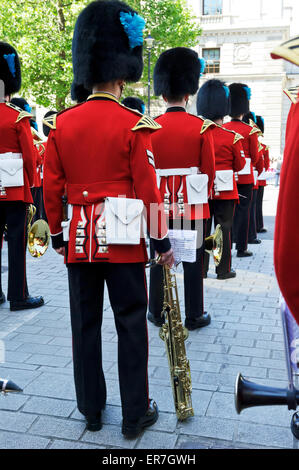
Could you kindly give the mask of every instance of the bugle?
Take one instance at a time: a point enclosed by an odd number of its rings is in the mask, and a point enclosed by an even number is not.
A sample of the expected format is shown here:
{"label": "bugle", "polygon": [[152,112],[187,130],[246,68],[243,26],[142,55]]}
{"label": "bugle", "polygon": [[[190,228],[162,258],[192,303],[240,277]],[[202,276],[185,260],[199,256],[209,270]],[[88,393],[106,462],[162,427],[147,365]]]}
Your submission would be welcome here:
{"label": "bugle", "polygon": [[287,405],[289,410],[296,410],[299,399],[299,391],[294,387],[284,389],[257,384],[245,379],[240,373],[237,377],[235,387],[235,407],[238,414],[243,410],[250,407],[261,406]]}
{"label": "bugle", "polygon": [[28,215],[27,230],[28,240],[27,244],[28,250],[31,256],[38,258],[44,255],[44,254],[48,248],[50,241],[50,230],[48,225],[46,221],[41,219],[37,220],[32,226],[32,221],[36,211],[35,205],[31,204],[28,209]]}

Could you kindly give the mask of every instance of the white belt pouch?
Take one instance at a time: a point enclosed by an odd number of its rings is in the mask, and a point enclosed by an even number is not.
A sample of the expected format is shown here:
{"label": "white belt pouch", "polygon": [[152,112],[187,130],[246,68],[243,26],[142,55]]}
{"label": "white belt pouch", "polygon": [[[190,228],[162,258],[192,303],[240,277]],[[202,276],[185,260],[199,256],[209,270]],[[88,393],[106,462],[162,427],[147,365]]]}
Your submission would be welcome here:
{"label": "white belt pouch", "polygon": [[215,190],[220,192],[221,191],[231,191],[234,189],[233,180],[233,170],[217,170],[215,174],[215,181],[214,179]]}
{"label": "white belt pouch", "polygon": [[68,205],[68,219],[67,221],[63,221],[61,222],[61,226],[63,230],[63,239],[66,243],[67,242],[69,241],[70,225],[72,220],[73,212],[73,205],[69,204]]}
{"label": "white belt pouch", "polygon": [[107,197],[105,201],[106,238],[107,244],[116,244],[137,245],[140,243],[141,227],[142,214],[144,205],[142,200],[126,198]]}
{"label": "white belt pouch", "polygon": [[188,204],[203,204],[208,202],[208,175],[204,174],[194,174],[186,176],[186,186],[187,192]]}
{"label": "white belt pouch", "polygon": [[20,187],[24,186],[23,163],[22,158],[3,158],[5,159],[0,158],[0,177],[2,186],[6,188],[11,187]]}
{"label": "white belt pouch", "polygon": [[238,172],[238,175],[247,175],[251,174],[251,159],[249,158],[245,158],[246,162],[245,166],[244,167],[241,171]]}
{"label": "white belt pouch", "polygon": [[266,172],[264,169],[261,174],[258,176],[258,180],[265,180],[266,178]]}

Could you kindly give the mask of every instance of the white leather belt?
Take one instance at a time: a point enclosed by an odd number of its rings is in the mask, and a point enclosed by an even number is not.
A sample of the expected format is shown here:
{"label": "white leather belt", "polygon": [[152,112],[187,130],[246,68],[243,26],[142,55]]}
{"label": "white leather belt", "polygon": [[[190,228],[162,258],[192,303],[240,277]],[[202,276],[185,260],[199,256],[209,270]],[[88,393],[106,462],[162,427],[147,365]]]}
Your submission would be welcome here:
{"label": "white leather belt", "polygon": [[22,153],[15,153],[11,152],[8,152],[4,153],[0,153],[0,159],[8,159],[6,158],[15,159],[22,159]]}
{"label": "white leather belt", "polygon": [[156,173],[159,177],[178,176],[190,175],[199,173],[199,171],[198,167],[191,167],[189,168],[180,168],[160,169],[156,169]]}

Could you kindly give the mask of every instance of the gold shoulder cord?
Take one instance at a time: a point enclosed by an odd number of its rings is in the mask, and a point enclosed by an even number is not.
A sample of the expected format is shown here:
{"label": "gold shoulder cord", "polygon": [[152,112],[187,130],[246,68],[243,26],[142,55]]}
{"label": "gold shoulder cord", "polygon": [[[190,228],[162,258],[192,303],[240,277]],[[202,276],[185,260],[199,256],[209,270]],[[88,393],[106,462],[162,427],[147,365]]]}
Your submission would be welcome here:
{"label": "gold shoulder cord", "polygon": [[55,114],[43,119],[43,123],[51,129],[55,130],[56,128],[56,122],[57,114]]}
{"label": "gold shoulder cord", "polygon": [[13,104],[9,102],[7,102],[6,105],[17,112],[18,112],[18,116],[16,120],[16,123],[20,121],[22,119],[26,117],[31,118],[35,117],[32,114],[25,111]]}
{"label": "gold shoulder cord", "polygon": [[163,127],[151,118],[152,117],[146,116],[142,116],[142,117],[137,123],[131,130],[134,131],[140,130],[141,129],[146,128],[154,130],[157,130],[162,128]]}
{"label": "gold shoulder cord", "polygon": [[206,119],[205,119],[202,126],[200,133],[201,134],[202,134],[211,126],[215,126],[215,123],[213,121]]}

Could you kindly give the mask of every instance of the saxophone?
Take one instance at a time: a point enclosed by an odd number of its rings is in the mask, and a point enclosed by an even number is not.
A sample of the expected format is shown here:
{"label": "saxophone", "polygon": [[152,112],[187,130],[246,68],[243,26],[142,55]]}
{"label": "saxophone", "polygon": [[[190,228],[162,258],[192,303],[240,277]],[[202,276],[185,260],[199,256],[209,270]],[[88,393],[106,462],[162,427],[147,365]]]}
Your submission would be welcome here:
{"label": "saxophone", "polygon": [[177,284],[175,274],[171,272],[169,266],[163,266],[164,284],[164,296],[163,313],[165,316],[165,322],[161,328],[159,333],[160,337],[165,343],[169,365],[175,408],[178,419],[182,421],[194,415],[191,398],[192,387],[191,382],[191,375],[189,362],[186,356],[186,351],[184,342],[188,336],[188,330],[184,328],[181,319],[181,315],[178,296]]}

